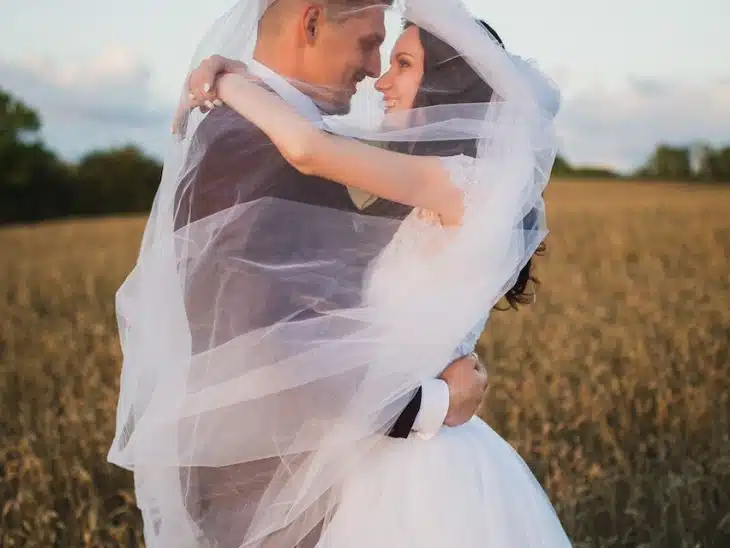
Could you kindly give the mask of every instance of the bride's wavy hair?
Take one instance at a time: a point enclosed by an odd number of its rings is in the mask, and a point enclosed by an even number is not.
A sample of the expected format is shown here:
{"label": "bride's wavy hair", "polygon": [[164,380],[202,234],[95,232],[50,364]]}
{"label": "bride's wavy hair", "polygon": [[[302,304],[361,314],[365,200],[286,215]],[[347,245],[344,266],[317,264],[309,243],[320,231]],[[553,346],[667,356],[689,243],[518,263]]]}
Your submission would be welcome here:
{"label": "bride's wavy hair", "polygon": [[[452,47],[424,29],[417,27],[421,44],[424,51],[424,67],[423,76],[413,105],[414,109],[447,104],[465,104],[490,102],[494,93],[492,88],[475,72],[461,55]],[[393,144],[402,152],[426,156],[444,156],[460,154],[477,157],[477,140],[433,141]],[[534,275],[531,257],[519,273],[514,284],[504,296],[508,304],[507,308],[496,308],[500,310],[516,309],[519,305],[533,303],[535,295],[534,289],[540,282]],[[529,231],[536,227],[538,220],[538,213],[533,210],[523,219],[523,228]],[[504,48],[504,43],[494,29],[484,21],[478,20],[494,40]],[[543,255],[547,246],[541,242],[534,255]],[[403,30],[416,25],[409,21],[404,21]],[[533,289],[529,290],[530,283]]]}

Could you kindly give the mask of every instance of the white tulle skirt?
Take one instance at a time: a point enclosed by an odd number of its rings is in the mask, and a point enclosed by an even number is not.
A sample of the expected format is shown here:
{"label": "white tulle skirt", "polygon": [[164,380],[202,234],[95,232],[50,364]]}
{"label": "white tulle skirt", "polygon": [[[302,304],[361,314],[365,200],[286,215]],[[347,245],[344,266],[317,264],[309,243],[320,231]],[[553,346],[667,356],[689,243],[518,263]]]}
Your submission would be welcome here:
{"label": "white tulle skirt", "polygon": [[483,421],[475,417],[461,427],[442,429],[438,435],[428,440],[412,437],[406,440],[393,439],[344,484],[341,503],[317,548],[474,548],[563,547],[571,545],[547,496],[519,454]]}

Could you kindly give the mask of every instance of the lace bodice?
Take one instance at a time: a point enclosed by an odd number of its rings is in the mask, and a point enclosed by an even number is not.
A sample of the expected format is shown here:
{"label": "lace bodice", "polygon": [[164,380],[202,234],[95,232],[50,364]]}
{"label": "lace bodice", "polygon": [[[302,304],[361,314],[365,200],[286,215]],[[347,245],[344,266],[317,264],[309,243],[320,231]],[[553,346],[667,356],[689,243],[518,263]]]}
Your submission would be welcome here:
{"label": "lace bodice", "polygon": [[[437,215],[421,209],[414,209],[403,222],[389,245],[380,257],[371,290],[375,290],[381,299],[385,299],[397,306],[399,290],[404,287],[415,288],[419,291],[429,291],[429,284],[433,281],[422,261],[428,254],[441,245],[448,245],[447,236],[441,226]],[[472,173],[474,166],[474,159],[463,155],[442,158],[442,162],[450,174],[452,182],[467,193],[475,179]],[[453,359],[466,355],[474,350],[489,316],[489,310],[464,336],[453,352]],[[468,213],[468,200],[466,208]]]}
{"label": "lace bodice", "polygon": [[[476,179],[474,172],[475,168],[475,164],[473,159],[463,155],[444,158],[442,160],[451,175],[453,183],[463,190],[467,192],[470,186],[475,183]],[[489,311],[486,311],[484,315],[477,323],[464,337],[452,354],[452,358],[455,359],[468,354],[474,350],[489,317]],[[469,203],[467,199],[466,204],[467,213]]]}

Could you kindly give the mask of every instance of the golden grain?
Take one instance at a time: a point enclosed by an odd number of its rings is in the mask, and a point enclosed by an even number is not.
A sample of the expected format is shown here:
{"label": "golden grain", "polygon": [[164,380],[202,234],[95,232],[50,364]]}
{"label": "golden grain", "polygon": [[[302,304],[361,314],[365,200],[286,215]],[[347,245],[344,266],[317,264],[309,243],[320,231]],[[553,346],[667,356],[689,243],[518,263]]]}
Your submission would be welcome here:
{"label": "golden grain", "polygon": [[[550,228],[547,255],[536,262],[542,284],[536,304],[517,313],[495,311],[479,347],[490,368],[491,388],[480,413],[523,455],[551,496],[576,546],[730,547],[730,189],[651,183],[574,181],[553,183],[547,194]],[[112,296],[134,262],[143,224],[139,218],[123,218],[98,221],[61,222],[0,230],[0,390],[3,442],[0,452],[0,540],[1,546],[138,546],[143,542],[129,474],[106,464],[106,452],[112,437],[120,358]]]}

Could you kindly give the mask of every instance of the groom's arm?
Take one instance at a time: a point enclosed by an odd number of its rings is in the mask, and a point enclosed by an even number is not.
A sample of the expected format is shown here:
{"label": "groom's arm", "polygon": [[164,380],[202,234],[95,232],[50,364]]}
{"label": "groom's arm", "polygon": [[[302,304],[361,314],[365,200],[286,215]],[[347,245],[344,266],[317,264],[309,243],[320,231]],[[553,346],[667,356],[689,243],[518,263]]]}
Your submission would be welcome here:
{"label": "groom's arm", "polygon": [[426,381],[415,391],[414,395],[394,424],[388,435],[395,438],[408,438],[412,433],[423,439],[428,439],[434,436],[444,424],[449,408],[450,398],[448,384],[440,379],[431,379]]}

